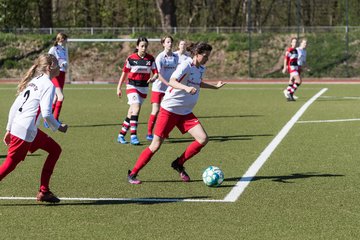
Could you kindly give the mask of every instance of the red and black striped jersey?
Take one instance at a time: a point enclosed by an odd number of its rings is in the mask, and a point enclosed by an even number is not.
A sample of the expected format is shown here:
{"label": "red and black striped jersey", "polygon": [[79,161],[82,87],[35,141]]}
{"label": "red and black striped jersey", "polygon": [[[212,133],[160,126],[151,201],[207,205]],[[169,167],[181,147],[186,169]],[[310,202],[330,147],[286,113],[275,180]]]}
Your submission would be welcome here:
{"label": "red and black striped jersey", "polygon": [[288,72],[298,71],[298,53],[296,49],[291,47],[289,49],[288,47],[287,53],[285,57],[287,62]]}
{"label": "red and black striped jersey", "polygon": [[127,59],[125,63],[123,68],[123,72],[125,72],[129,73],[127,78],[131,81],[145,81],[149,80],[152,71],[153,75],[154,74],[158,73],[155,62],[155,58],[151,55],[147,54],[142,58],[136,53],[132,53]]}

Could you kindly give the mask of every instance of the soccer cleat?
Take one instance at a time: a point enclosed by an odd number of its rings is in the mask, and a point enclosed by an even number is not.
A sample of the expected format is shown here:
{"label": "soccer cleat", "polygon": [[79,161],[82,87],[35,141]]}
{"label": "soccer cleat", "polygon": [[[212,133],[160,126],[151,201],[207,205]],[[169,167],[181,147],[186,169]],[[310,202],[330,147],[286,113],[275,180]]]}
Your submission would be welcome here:
{"label": "soccer cleat", "polygon": [[286,88],[283,92],[286,99],[289,99],[290,98],[290,94],[287,90]]}
{"label": "soccer cleat", "polygon": [[139,145],[140,143],[140,142],[137,137],[136,135],[131,135],[130,143],[133,145]]}
{"label": "soccer cleat", "polygon": [[148,134],[146,137],[146,138],[148,141],[152,141],[153,139],[153,135],[152,134]]}
{"label": "soccer cleat", "polygon": [[129,169],[127,178],[129,183],[132,184],[141,184],[142,182],[140,180],[136,179],[136,174],[131,175],[131,171]]}
{"label": "soccer cleat", "polygon": [[39,191],[37,195],[37,201],[52,203],[59,203],[60,201],[60,199],[58,198],[50,191],[45,192]]}
{"label": "soccer cleat", "polygon": [[122,144],[126,144],[129,142],[126,141],[124,136],[119,134],[117,140],[117,142]]}
{"label": "soccer cleat", "polygon": [[294,95],[293,94],[293,99],[296,100],[298,99],[298,97]]}
{"label": "soccer cleat", "polygon": [[181,178],[183,182],[190,182],[190,178],[188,174],[185,172],[185,168],[182,166],[178,164],[178,159],[177,159],[172,162],[171,167],[179,173],[180,177]]}

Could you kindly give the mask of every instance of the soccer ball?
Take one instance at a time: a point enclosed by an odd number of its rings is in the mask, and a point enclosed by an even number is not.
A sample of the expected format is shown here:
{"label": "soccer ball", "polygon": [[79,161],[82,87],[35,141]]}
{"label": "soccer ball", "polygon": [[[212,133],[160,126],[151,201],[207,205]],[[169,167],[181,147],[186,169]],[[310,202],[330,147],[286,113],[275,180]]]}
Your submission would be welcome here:
{"label": "soccer ball", "polygon": [[210,187],[216,187],[222,184],[222,183],[224,179],[224,174],[221,169],[215,166],[210,166],[203,172],[202,177],[205,184]]}

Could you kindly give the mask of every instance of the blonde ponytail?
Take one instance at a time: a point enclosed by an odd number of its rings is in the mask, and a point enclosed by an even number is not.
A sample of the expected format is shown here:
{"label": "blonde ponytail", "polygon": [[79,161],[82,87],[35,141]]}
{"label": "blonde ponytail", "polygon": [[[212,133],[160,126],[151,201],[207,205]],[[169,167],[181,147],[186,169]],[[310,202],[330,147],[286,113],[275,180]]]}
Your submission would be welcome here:
{"label": "blonde ponytail", "polygon": [[48,66],[52,66],[54,62],[55,63],[58,64],[57,61],[56,57],[50,54],[41,54],[34,62],[34,63],[23,77],[18,85],[17,90],[17,95],[23,91],[27,86],[28,83],[35,77],[46,72]]}

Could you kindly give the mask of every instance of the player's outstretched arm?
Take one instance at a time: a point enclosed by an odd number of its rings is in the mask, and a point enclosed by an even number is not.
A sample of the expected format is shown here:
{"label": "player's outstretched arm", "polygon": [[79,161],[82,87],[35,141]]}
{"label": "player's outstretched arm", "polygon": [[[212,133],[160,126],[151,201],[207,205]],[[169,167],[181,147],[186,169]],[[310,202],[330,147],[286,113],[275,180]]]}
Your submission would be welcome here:
{"label": "player's outstretched arm", "polygon": [[216,85],[209,84],[204,82],[201,82],[201,83],[200,87],[203,88],[214,89],[218,89],[225,85],[227,83],[220,81],[218,81]]}

